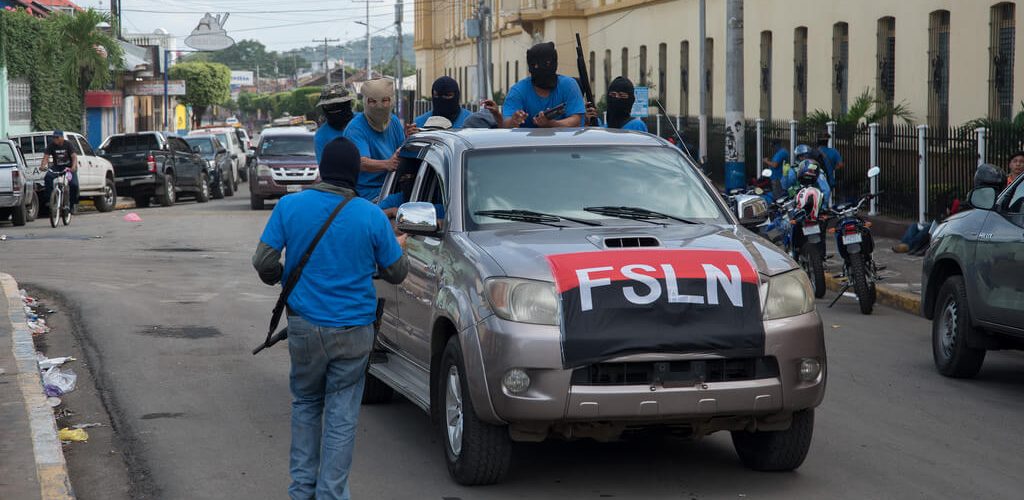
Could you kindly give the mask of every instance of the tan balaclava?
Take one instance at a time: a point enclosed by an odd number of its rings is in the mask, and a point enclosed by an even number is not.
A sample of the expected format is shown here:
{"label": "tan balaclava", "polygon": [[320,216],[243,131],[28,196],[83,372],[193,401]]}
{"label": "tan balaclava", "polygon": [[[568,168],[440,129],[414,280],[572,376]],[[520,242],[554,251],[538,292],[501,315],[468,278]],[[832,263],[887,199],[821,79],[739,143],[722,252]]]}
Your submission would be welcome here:
{"label": "tan balaclava", "polygon": [[[361,92],[364,100],[364,113],[368,122],[373,129],[379,132],[384,132],[389,124],[394,102],[395,89],[393,80],[388,78],[379,78],[371,80],[365,82],[362,86]],[[369,104],[369,99],[373,99],[377,102],[374,104]],[[383,102],[385,98],[389,101]]]}

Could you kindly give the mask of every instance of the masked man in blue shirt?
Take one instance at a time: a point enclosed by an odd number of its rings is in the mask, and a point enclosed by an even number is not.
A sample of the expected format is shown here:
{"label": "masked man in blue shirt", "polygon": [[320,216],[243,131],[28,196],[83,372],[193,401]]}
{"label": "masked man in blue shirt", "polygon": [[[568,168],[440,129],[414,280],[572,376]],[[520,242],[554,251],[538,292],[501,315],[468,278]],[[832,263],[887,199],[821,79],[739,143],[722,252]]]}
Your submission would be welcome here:
{"label": "masked man in blue shirt", "polygon": [[448,119],[451,123],[453,128],[462,128],[464,120],[471,115],[470,111],[460,106],[461,93],[458,83],[452,78],[448,76],[442,76],[434,81],[432,88],[432,110],[417,116],[414,120],[416,127],[423,128],[430,116],[440,116]]}
{"label": "masked man in blue shirt", "polygon": [[352,102],[355,96],[342,84],[334,84],[324,87],[316,105],[317,109],[324,115],[325,123],[317,129],[314,139],[316,157],[319,162],[325,146],[336,138],[342,136],[347,125],[354,116],[352,108]]}
{"label": "masked man in blue shirt", "polygon": [[355,144],[361,155],[361,170],[356,190],[359,196],[372,201],[378,198],[387,173],[396,169],[399,163],[397,153],[405,139],[405,132],[399,119],[392,114],[394,90],[394,81],[390,79],[374,79],[364,83],[361,90],[363,96],[364,112],[350,121],[343,135]]}
{"label": "masked man in blue shirt", "polygon": [[598,123],[600,127],[649,132],[646,125],[641,119],[630,116],[635,102],[635,91],[633,83],[627,78],[620,76],[610,82],[606,96],[607,110],[607,123],[598,117],[596,108],[588,103],[587,110],[587,118],[598,118]]}
{"label": "masked man in blue shirt", "polygon": [[[573,78],[557,74],[557,52],[552,41],[535,45],[527,51],[527,62],[531,76],[516,83],[510,90],[504,102],[502,109],[505,128],[515,128],[521,126],[530,128],[581,127],[586,109],[580,88]],[[564,104],[565,110],[547,117],[543,112]]]}

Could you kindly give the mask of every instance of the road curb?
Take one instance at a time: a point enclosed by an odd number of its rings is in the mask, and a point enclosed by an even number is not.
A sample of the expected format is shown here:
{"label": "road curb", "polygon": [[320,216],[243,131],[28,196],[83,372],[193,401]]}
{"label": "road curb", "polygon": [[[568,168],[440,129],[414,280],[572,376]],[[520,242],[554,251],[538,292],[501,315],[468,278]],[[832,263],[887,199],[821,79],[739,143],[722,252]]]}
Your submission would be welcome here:
{"label": "road curb", "polygon": [[42,389],[42,383],[33,339],[29,329],[17,283],[11,275],[0,273],[0,283],[8,303],[8,319],[12,326],[12,349],[18,369],[17,378],[30,425],[33,450],[42,499],[74,499],[65,460],[57,433],[57,428],[52,409],[47,402]]}
{"label": "road curb", "polygon": [[[876,302],[914,315],[920,315],[921,301],[920,295],[900,290],[881,284],[876,284]],[[834,292],[839,292],[842,288],[843,281],[833,277],[830,273],[826,272],[826,284],[828,289]]]}

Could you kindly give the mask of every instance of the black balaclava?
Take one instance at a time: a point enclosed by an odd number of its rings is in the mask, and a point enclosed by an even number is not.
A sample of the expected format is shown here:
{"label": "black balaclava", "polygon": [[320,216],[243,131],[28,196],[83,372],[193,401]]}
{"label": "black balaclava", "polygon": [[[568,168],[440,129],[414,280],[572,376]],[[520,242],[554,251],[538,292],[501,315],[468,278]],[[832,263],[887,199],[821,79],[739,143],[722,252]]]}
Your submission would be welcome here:
{"label": "black balaclava", "polygon": [[606,96],[607,100],[608,124],[608,128],[620,128],[628,122],[631,118],[630,114],[635,100],[634,87],[631,81],[621,76],[616,78],[609,84],[608,93],[615,92],[622,92],[629,95],[629,99],[614,98],[609,95]]}
{"label": "black balaclava", "polygon": [[[446,118],[454,124],[461,111],[459,106],[460,98],[460,90],[457,82],[452,78],[448,76],[442,76],[435,80],[432,86],[432,102],[433,106],[432,115]],[[454,97],[449,99],[442,96],[448,93],[454,93]]]}
{"label": "black balaclava", "polygon": [[323,108],[323,113],[329,126],[339,131],[343,131],[354,116],[352,109],[352,101],[339,103],[328,105]]}
{"label": "black balaclava", "polygon": [[556,88],[558,80],[557,75],[557,52],[553,42],[546,42],[537,44],[527,50],[527,64],[530,72],[533,85],[541,89],[552,90]]}
{"label": "black balaclava", "polygon": [[338,137],[327,144],[324,149],[319,166],[319,172],[322,181],[335,186],[355,190],[359,175],[361,158],[358,148],[350,141],[343,137]]}

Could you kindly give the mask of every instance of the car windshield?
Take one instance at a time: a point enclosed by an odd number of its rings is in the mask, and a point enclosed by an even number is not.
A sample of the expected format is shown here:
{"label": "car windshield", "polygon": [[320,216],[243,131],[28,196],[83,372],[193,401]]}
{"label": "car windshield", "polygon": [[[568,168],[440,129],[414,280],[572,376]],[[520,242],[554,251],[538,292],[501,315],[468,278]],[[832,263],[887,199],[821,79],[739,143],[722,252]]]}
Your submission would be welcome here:
{"label": "car windshield", "polygon": [[304,136],[282,135],[283,136],[264,137],[260,143],[259,152],[260,156],[315,156],[313,135]]}
{"label": "car windshield", "polygon": [[158,150],[160,146],[155,135],[151,134],[142,134],[138,135],[112,136],[104,149],[109,153],[125,153],[144,152],[152,150]]}
{"label": "car windshield", "polygon": [[9,144],[5,143],[0,143],[0,163],[10,164],[13,163],[17,163],[17,158],[13,149]]}
{"label": "car windshield", "polygon": [[194,148],[199,147],[199,153],[205,155],[211,155],[214,153],[213,146],[213,140],[209,138],[187,138],[186,141],[190,147]]}
{"label": "car windshield", "polygon": [[[630,219],[639,211],[644,214],[658,213],[657,223],[724,223],[728,221],[694,167],[677,152],[668,148],[646,147],[596,146],[583,148],[574,147],[522,148],[472,152],[467,155],[465,166],[465,190],[468,226],[509,224],[517,222],[476,214],[481,211],[506,210],[526,210],[580,219],[608,221]],[[618,210],[627,206],[631,210]]]}

